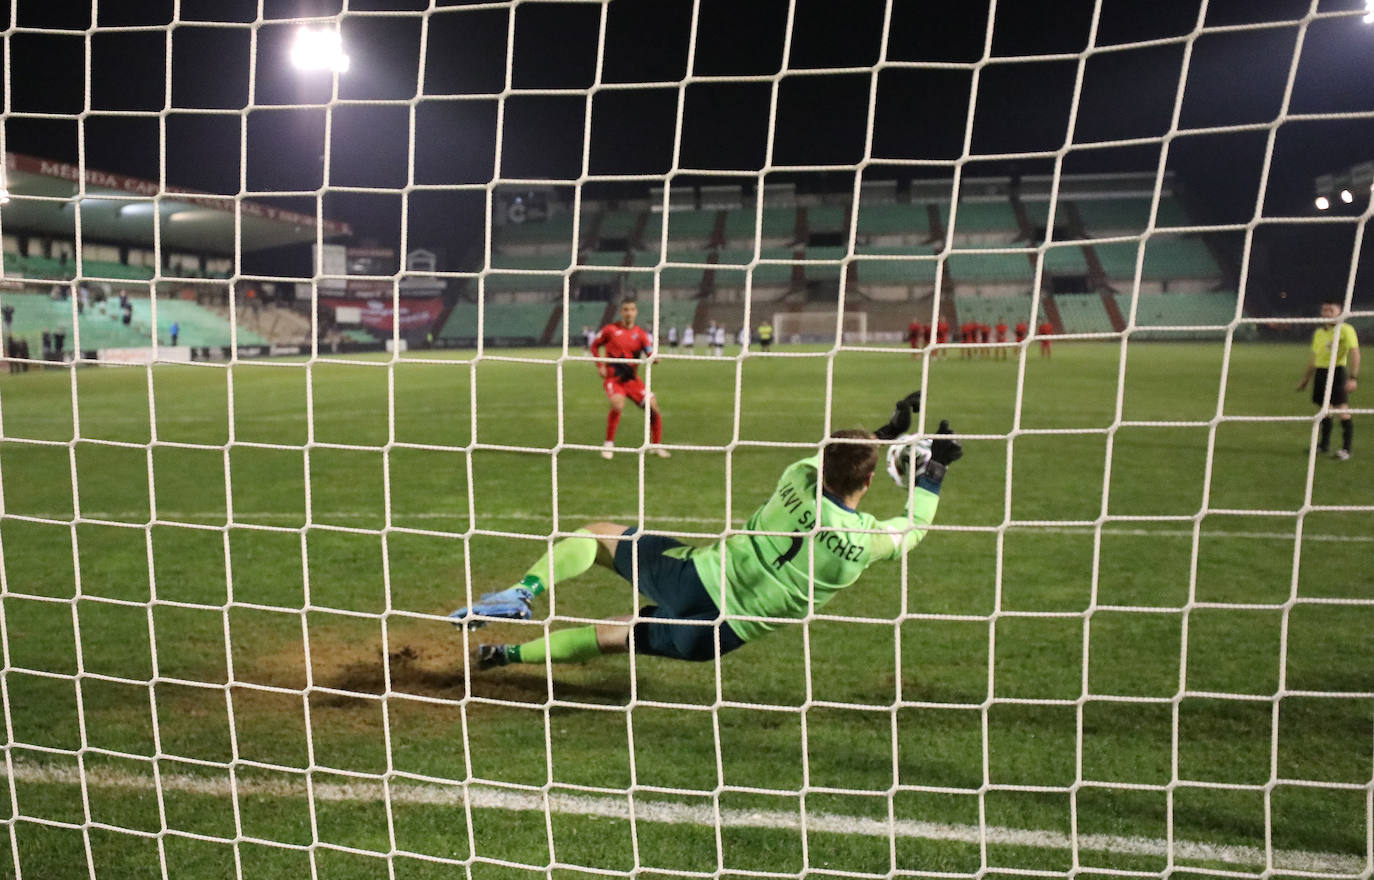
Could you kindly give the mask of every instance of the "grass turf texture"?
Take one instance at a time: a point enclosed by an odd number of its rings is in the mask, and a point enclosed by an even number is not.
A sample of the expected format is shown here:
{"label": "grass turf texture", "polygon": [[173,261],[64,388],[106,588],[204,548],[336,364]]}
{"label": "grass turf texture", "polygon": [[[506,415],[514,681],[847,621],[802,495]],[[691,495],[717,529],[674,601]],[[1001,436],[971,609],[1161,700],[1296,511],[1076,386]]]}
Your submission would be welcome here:
{"label": "grass turf texture", "polygon": [[[473,860],[475,877],[574,877],[641,866],[669,870],[888,871],[1070,870],[1067,848],[809,831],[646,821],[440,803],[309,797],[303,770],[322,791],[383,776],[604,792],[646,786],[636,800],[709,806],[718,788],[720,809],[893,819],[1049,831],[1165,838],[1263,849],[1268,811],[1274,848],[1363,856],[1374,707],[1373,607],[1328,600],[1372,601],[1369,442],[1349,462],[1315,461],[1311,502],[1322,509],[1303,513],[1311,422],[1226,422],[1210,432],[1224,373],[1220,343],[1133,345],[1125,356],[1122,420],[1172,422],[1115,429],[1120,346],[1056,343],[1052,362],[1030,355],[1018,414],[1015,362],[938,360],[929,364],[927,418],[975,435],[945,485],[938,526],[904,564],[878,565],[809,624],[789,627],[724,659],[718,696],[714,666],[614,657],[578,668],[467,671],[464,640],[441,617],[477,593],[513,583],[555,532],[610,518],[670,532],[708,537],[744,520],[801,450],[752,443],[813,443],[829,427],[877,426],[900,394],[920,385],[922,364],[904,352],[859,350],[828,357],[665,360],[653,372],[670,443],[704,447],[663,461],[622,450],[611,463],[598,458],[606,408],[591,366],[538,352],[500,352],[541,361],[377,362],[59,370],[0,378],[8,750],[18,771],[0,863],[32,877],[88,876],[87,849],[99,875],[216,877],[254,874],[383,877],[392,847],[395,877],[452,876],[451,860]],[[1246,345],[1232,350],[1221,413],[1244,417],[1310,415],[1306,397],[1290,390],[1306,355],[1301,347]],[[553,591],[553,625],[632,611],[630,587],[601,569]],[[1163,871],[1164,856],[1081,851],[1078,864],[1113,870]],[[542,631],[541,621],[492,626],[481,640],[524,641]],[[897,512],[902,494],[881,479],[864,506],[882,516]],[[207,789],[155,791],[151,756],[163,774],[205,779]],[[1107,516],[1103,527],[996,528],[1006,522],[1079,523]],[[626,415],[619,443],[643,442],[643,418]],[[1088,433],[1008,435],[1016,430],[1079,429]]]}

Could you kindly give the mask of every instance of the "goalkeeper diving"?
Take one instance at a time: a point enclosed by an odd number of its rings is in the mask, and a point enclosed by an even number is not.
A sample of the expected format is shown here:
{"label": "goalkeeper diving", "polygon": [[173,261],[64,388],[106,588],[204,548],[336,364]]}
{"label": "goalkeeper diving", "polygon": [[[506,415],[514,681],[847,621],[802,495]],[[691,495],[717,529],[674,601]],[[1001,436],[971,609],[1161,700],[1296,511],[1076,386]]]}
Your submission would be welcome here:
{"label": "goalkeeper diving", "polygon": [[[933,520],[947,467],[962,456],[963,449],[944,420],[934,436],[925,440],[906,433],[921,396],[916,392],[897,402],[891,420],[876,431],[843,430],[833,433],[815,454],[785,468],[770,498],[751,515],[744,532],[700,548],[610,522],[593,523],[554,543],[516,586],[483,595],[478,601],[449,615],[457,624],[477,628],[494,619],[531,619],[533,601],[552,586],[587,572],[595,563],[614,570],[652,602],[633,615],[584,626],[557,630],[525,644],[481,644],[475,652],[478,669],[516,664],[573,663],[630,651],[690,661],[707,661],[752,642],[786,622],[805,618],[851,584],[874,562],[899,559],[921,541]],[[870,490],[884,443],[888,448],[888,472],[903,489],[911,488],[906,513],[883,521],[857,509]]]}

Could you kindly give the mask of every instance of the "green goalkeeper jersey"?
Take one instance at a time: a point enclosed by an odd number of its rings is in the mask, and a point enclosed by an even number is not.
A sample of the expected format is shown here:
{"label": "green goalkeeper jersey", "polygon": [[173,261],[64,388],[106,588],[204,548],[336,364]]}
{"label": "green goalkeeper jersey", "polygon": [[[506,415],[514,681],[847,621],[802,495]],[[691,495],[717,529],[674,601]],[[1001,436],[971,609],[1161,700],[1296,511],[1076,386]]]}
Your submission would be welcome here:
{"label": "green goalkeeper jersey", "polygon": [[867,567],[880,560],[897,559],[918,543],[935,516],[939,495],[917,486],[908,515],[882,520],[849,508],[830,494],[821,495],[819,519],[817,513],[819,455],[796,462],[784,471],[770,499],[753,513],[745,528],[751,532],[767,532],[779,534],[736,534],[719,543],[690,552],[700,579],[719,608],[731,617],[730,626],[744,642],[779,626],[775,621],[733,618],[737,614],[751,618],[800,619],[824,605],[840,590],[855,582]]}

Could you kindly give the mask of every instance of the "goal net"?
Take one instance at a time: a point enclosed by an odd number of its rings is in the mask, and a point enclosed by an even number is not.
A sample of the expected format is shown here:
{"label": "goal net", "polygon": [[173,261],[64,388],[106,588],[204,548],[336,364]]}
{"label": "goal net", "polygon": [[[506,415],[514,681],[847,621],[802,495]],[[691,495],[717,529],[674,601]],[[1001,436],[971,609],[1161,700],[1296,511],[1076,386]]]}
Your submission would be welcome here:
{"label": "goal net", "polygon": [[867,312],[851,312],[840,314],[833,312],[780,312],[773,315],[774,332],[780,340],[795,343],[835,342],[838,336],[840,344],[863,344],[868,342]]}
{"label": "goal net", "polygon": [[[4,371],[0,378],[0,629],[5,877],[426,878],[1371,877],[1374,672],[1370,408],[1344,328],[1369,329],[1369,88],[1349,50],[1371,36],[1352,4],[1155,4],[1141,17],[1121,3],[1002,4],[621,2],[115,3],[9,4],[0,204]],[[808,474],[832,431],[876,428],[914,391],[923,397],[909,430],[959,438],[929,529],[912,519],[936,503],[928,483],[888,480],[885,448],[872,479],[840,488]],[[549,567],[549,590],[467,630],[448,616]],[[627,320],[651,335],[651,355],[594,363],[587,342],[631,333]],[[672,647],[702,662],[663,658],[655,608],[689,615]],[[1355,379],[1348,406],[1315,375],[1291,391],[1306,364]],[[773,551],[712,569],[696,562],[749,539]],[[747,336],[771,316],[776,341],[824,343],[760,353]],[[750,602],[768,588],[793,588],[785,614]],[[839,558],[859,580],[826,579]],[[650,554],[666,538],[699,548]]]}

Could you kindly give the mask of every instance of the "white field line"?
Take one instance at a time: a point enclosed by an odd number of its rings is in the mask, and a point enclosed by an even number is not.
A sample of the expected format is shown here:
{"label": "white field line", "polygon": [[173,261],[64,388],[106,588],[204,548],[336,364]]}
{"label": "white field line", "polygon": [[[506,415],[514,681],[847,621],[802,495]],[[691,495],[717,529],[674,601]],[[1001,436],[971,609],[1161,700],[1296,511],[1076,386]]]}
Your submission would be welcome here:
{"label": "white field line", "polygon": [[[1104,535],[1135,537],[1173,537],[1192,538],[1192,529],[1150,529],[1103,526]],[[1202,536],[1210,538],[1232,538],[1292,541],[1294,533],[1253,531],[1215,530],[1203,529]],[[631,512],[616,514],[562,513],[559,517],[565,522],[572,520],[581,522],[610,521],[631,525],[638,522],[638,514]],[[466,519],[466,511],[428,511],[412,512],[392,510],[393,522],[412,520]],[[345,519],[374,519],[383,516],[382,511],[317,511],[312,512],[314,522],[327,522]],[[159,521],[224,519],[225,511],[173,511],[158,509]],[[646,522],[720,526],[721,517],[653,515],[646,517]],[[1069,535],[1092,533],[1091,526],[1018,526],[1009,527],[1011,531]],[[1339,543],[1374,543],[1373,535],[1347,535],[1304,532],[1304,541]],[[147,517],[145,511],[92,512],[83,510],[83,518],[122,522],[141,522]],[[253,521],[269,519],[303,519],[304,512],[265,511],[253,512],[235,511],[235,521]],[[479,514],[481,520],[547,521],[550,515],[505,511]],[[63,520],[71,518],[69,513],[56,514],[32,514],[43,518]],[[745,520],[741,519],[732,523],[735,528],[743,527]]]}
{"label": "white field line", "polygon": [[[960,825],[911,820],[887,820],[823,813],[807,813],[805,825],[808,831],[886,838],[909,838],[975,845],[980,844],[1072,851],[1076,841],[1062,832],[989,826]],[[1077,850],[1136,856],[1167,856],[1172,850],[1173,860],[1204,861],[1255,866],[1268,864],[1264,847],[1138,837],[1080,834],[1076,840]],[[393,803],[500,810],[544,813],[546,806],[543,794],[475,786],[391,783],[390,798]],[[229,781],[189,775],[162,773],[161,789],[214,797],[307,797],[305,781],[240,780],[233,786]],[[1365,873],[1371,859],[1344,854],[1274,849],[1272,867],[1298,871],[1350,874]],[[711,804],[694,805],[637,799],[633,808],[637,822],[715,827],[717,814]],[[553,793],[547,796],[548,811],[561,814],[627,820],[631,817],[628,798],[594,797]],[[721,827],[801,831],[802,819],[796,812],[720,809]],[[312,788],[317,801],[376,802],[388,797],[381,783],[316,783]],[[14,776],[18,782],[79,785],[83,775],[75,768],[15,763]],[[152,776],[105,770],[87,770],[84,782],[89,786],[133,790],[154,788]]]}

